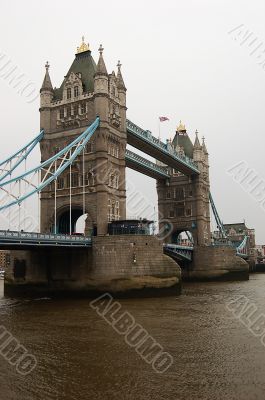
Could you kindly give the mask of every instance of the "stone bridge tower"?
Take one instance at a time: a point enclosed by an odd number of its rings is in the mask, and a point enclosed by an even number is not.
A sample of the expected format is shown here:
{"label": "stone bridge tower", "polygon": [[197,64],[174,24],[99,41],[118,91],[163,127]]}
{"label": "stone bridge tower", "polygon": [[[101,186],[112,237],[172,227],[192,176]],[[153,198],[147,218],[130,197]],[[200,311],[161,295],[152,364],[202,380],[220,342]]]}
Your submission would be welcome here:
{"label": "stone bridge tower", "polygon": [[176,243],[180,233],[184,231],[189,231],[192,235],[195,245],[206,245],[210,244],[210,230],[209,181],[209,171],[208,154],[204,140],[204,138],[201,146],[196,130],[196,138],[193,145],[184,126],[181,122],[176,131],[176,134],[173,140],[169,145],[180,155],[187,156],[195,161],[200,171],[199,175],[186,176],[171,168],[169,168],[171,176],[169,182],[157,181],[159,218],[164,226],[160,226],[161,230],[168,229],[169,233],[166,239],[168,243]]}
{"label": "stone bridge tower", "polygon": [[126,133],[126,89],[121,72],[121,64],[118,62],[118,71],[108,74],[103,57],[103,47],[99,47],[99,59],[96,66],[88,45],[83,38],[81,46],[77,50],[75,58],[62,83],[60,88],[54,88],[51,82],[48,62],[46,66],[46,72],[40,92],[40,125],[46,132],[40,145],[42,162],[62,149],[81,133],[95,120],[96,116],[100,116],[100,126],[95,133],[83,152],[71,166],[71,175],[69,168],[57,179],[56,188],[56,202],[54,184],[47,187],[41,192],[41,232],[74,233],[77,219],[83,214],[87,214],[86,225],[87,234],[94,228],[99,236],[106,234],[108,221],[126,218],[125,167]]}

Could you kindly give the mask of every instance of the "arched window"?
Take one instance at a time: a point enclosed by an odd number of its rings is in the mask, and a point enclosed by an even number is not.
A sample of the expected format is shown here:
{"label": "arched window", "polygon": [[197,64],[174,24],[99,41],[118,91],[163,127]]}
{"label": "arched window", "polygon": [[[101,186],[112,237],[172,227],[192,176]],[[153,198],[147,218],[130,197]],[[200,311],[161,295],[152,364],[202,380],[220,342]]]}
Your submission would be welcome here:
{"label": "arched window", "polygon": [[78,97],[79,95],[79,88],[80,87],[76,86],[74,88],[74,97]]}
{"label": "arched window", "polygon": [[79,109],[78,104],[74,104],[73,108],[73,112],[75,116],[78,115],[78,107]]}
{"label": "arched window", "polygon": [[78,173],[74,173],[70,174],[71,173],[67,174],[67,186],[69,189],[70,185],[72,187],[78,187],[79,185],[79,177]]}
{"label": "arched window", "polygon": [[119,177],[117,174],[115,177],[115,188],[118,189],[119,185]]}
{"label": "arched window", "polygon": [[71,99],[71,88],[67,88],[67,99]]}
{"label": "arched window", "polygon": [[71,106],[67,107],[67,117],[71,117],[71,107],[69,107]]}
{"label": "arched window", "polygon": [[89,142],[86,144],[85,151],[87,153],[91,153],[92,151],[92,144],[93,143]]}
{"label": "arched window", "polygon": [[58,178],[57,181],[57,189],[63,189],[64,187],[64,178]]}
{"label": "arched window", "polygon": [[61,108],[60,111],[60,119],[63,119],[64,117],[64,108]]}

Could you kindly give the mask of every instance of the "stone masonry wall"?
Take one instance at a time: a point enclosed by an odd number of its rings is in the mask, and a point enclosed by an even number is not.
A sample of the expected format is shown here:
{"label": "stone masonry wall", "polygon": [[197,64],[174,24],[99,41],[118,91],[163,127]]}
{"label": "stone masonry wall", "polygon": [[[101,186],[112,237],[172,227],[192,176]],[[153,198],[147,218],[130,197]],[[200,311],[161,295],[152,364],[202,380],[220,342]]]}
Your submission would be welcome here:
{"label": "stone masonry wall", "polygon": [[218,247],[210,246],[197,246],[194,252],[193,261],[190,267],[184,272],[183,277],[185,278],[197,280],[216,280],[221,279],[226,280],[233,279],[244,280],[249,278],[249,267],[247,262],[236,255],[235,249],[223,246]]}
{"label": "stone masonry wall", "polygon": [[[151,289],[157,291],[157,289],[168,290],[176,294],[180,292],[181,284],[181,271],[179,265],[169,257],[163,254],[162,243],[153,236],[122,235],[124,236],[112,236],[94,237],[92,248],[81,249],[53,248],[46,249],[40,248],[24,251],[12,251],[9,271],[7,271],[6,287],[11,288],[17,288],[21,289],[30,287],[35,291],[52,291],[56,292],[65,291],[100,292],[107,291],[114,293],[121,292],[125,293],[130,291],[142,289]],[[24,267],[25,271],[24,276],[14,276],[15,269],[22,271]]]}

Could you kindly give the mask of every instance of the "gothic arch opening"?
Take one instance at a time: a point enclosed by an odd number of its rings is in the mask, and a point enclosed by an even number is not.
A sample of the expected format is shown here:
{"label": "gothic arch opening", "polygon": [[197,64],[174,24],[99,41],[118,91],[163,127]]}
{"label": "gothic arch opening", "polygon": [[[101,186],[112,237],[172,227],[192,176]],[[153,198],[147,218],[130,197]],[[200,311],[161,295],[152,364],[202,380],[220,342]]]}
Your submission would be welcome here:
{"label": "gothic arch opening", "polygon": [[[65,208],[65,207],[57,212],[57,233],[62,234],[70,234],[70,213],[71,215],[71,233],[73,234],[77,233],[78,234],[83,234],[86,236],[90,236],[95,234],[95,223],[93,223],[92,217],[90,213],[83,213],[83,206],[72,206],[71,213],[69,207]],[[53,226],[52,231],[55,230]]]}
{"label": "gothic arch opening", "polygon": [[[57,233],[66,234],[71,234],[76,232],[76,224],[79,218],[83,215],[83,211],[82,208],[72,208],[70,213],[70,209],[68,209],[63,212],[58,216],[57,227]],[[70,227],[70,216],[71,214],[71,230]]]}
{"label": "gothic arch opening", "polygon": [[193,246],[194,242],[194,239],[192,234],[190,231],[182,230],[175,230],[172,234],[172,243],[181,245],[186,246]]}

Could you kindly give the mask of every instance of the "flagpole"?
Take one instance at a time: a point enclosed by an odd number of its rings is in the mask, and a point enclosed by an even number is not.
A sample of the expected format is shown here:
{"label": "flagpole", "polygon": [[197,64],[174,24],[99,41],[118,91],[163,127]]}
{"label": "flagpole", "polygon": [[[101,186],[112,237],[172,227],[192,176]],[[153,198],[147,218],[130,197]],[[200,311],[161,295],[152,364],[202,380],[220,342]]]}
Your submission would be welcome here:
{"label": "flagpole", "polygon": [[158,118],[158,123],[159,137],[158,135],[159,142],[161,139],[160,125],[161,126],[160,118]]}

